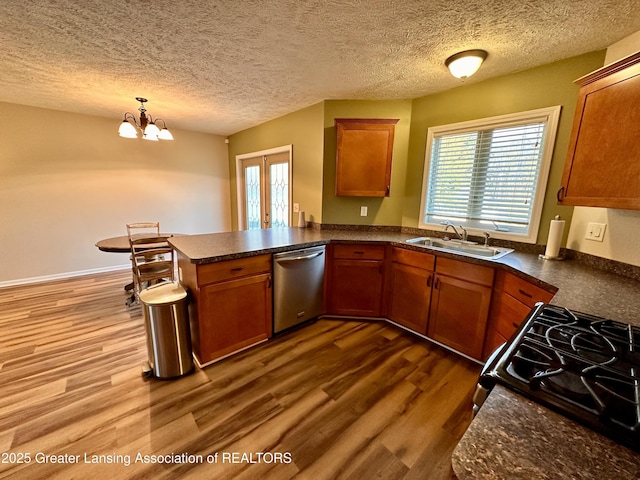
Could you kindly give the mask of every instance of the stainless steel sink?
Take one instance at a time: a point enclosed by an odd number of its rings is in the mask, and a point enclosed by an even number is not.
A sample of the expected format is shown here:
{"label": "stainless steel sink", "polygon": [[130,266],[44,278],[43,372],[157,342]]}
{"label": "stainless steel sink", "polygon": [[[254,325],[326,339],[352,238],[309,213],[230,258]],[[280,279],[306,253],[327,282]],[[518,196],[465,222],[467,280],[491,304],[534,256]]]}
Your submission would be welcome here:
{"label": "stainless steel sink", "polygon": [[459,254],[472,257],[494,260],[502,257],[514,251],[513,249],[510,249],[498,247],[484,246],[471,242],[456,240],[446,240],[441,238],[427,237],[419,237],[405,241],[408,243],[426,247],[437,250]]}

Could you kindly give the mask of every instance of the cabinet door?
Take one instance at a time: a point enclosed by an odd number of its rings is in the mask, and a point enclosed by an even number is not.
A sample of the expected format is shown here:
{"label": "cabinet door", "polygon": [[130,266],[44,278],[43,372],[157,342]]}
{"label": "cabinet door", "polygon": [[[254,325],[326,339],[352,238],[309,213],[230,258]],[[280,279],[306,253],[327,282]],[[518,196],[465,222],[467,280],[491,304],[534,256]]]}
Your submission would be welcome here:
{"label": "cabinet door", "polygon": [[371,316],[376,317],[381,315],[382,271],[383,262],[376,260],[357,260],[333,259],[331,265],[331,273],[329,285],[329,312],[338,315]]}
{"label": "cabinet door", "polygon": [[430,317],[428,325],[428,336],[458,351],[477,359],[481,358],[483,347],[492,291],[491,287],[472,283],[459,279],[436,274],[434,281]]}
{"label": "cabinet door", "polygon": [[640,52],[594,72],[576,81],[581,86],[560,190],[558,194],[558,202],[564,204],[629,209],[640,209],[640,144],[637,140],[640,121],[640,110],[636,107],[640,102]]}
{"label": "cabinet door", "polygon": [[414,331],[426,335],[431,295],[431,285],[433,278],[433,272],[404,264],[393,262],[391,268],[391,277],[389,295],[389,319]]}
{"label": "cabinet door", "polygon": [[336,195],[343,196],[358,196],[381,197],[389,196],[390,192],[391,166],[395,126],[397,119],[336,119],[337,140],[336,173]]}
{"label": "cabinet door", "polygon": [[261,274],[230,281],[211,284],[200,289],[199,326],[199,349],[196,353],[201,364],[205,364],[241,349],[265,340],[271,336],[272,324],[272,301],[271,274]]}

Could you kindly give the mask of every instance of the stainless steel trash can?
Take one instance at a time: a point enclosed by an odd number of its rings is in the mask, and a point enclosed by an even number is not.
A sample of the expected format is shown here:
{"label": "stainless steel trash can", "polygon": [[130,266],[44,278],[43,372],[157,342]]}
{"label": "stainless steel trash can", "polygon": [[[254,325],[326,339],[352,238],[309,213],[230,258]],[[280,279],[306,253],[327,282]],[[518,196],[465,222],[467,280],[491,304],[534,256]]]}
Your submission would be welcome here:
{"label": "stainless steel trash can", "polygon": [[179,283],[168,282],[152,286],[141,291],[139,297],[142,303],[147,337],[147,344],[149,363],[154,376],[160,378],[172,378],[181,376],[191,372],[194,367],[192,355],[188,309],[188,293]]}

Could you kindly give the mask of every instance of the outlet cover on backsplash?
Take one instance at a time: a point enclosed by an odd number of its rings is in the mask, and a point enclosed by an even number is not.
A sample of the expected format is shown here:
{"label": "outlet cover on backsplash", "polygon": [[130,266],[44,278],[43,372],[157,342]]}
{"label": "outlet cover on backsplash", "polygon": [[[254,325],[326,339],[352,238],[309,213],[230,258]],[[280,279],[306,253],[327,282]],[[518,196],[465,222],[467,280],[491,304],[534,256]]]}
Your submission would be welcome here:
{"label": "outlet cover on backsplash", "polygon": [[605,232],[607,224],[591,222],[587,224],[586,236],[585,234],[585,239],[594,241],[603,242]]}

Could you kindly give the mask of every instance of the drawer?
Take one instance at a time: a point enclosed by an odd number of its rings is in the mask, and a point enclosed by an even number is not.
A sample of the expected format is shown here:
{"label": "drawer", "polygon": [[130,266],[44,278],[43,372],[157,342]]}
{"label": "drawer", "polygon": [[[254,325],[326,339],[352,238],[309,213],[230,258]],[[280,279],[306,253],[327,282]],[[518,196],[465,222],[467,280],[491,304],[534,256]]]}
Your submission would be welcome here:
{"label": "drawer", "polygon": [[487,286],[493,286],[494,274],[495,273],[493,268],[455,260],[442,257],[438,257],[436,264],[436,273],[453,277],[470,282]]}
{"label": "drawer", "polygon": [[347,244],[336,244],[333,248],[333,258],[353,259],[384,260],[385,247],[377,245]]}
{"label": "drawer", "polygon": [[435,264],[435,256],[431,254],[419,252],[402,248],[393,247],[392,252],[392,261],[403,264],[426,270],[433,271]]}
{"label": "drawer", "polygon": [[507,293],[496,292],[492,309],[492,315],[495,321],[495,329],[505,338],[509,339],[519,327],[530,312],[530,307],[517,300]]}
{"label": "drawer", "polygon": [[198,286],[224,281],[255,274],[263,273],[267,273],[271,271],[271,255],[256,256],[218,262],[207,264],[197,266]]}
{"label": "drawer", "polygon": [[531,283],[526,280],[506,272],[501,272],[500,279],[496,283],[496,289],[501,289],[519,301],[530,307],[534,306],[536,302],[549,302],[554,295],[546,290]]}

